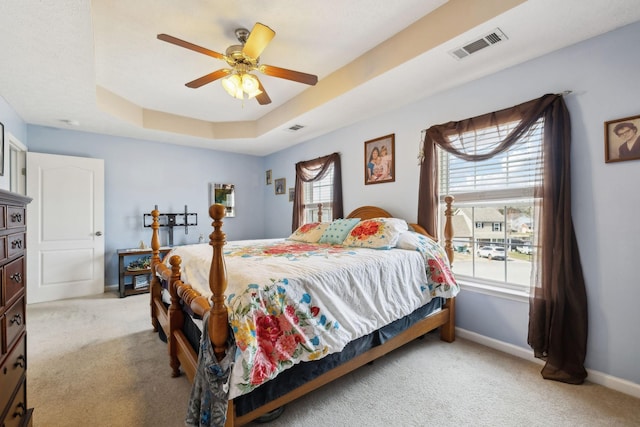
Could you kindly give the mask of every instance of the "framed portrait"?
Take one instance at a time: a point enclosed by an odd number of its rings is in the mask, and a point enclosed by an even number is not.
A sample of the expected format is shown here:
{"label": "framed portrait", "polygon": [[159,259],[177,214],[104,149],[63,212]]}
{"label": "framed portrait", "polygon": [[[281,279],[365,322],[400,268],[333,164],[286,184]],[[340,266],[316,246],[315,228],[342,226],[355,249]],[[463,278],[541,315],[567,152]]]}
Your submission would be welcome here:
{"label": "framed portrait", "polygon": [[266,185],[271,185],[272,183],[272,172],[271,170],[267,170],[265,173]]}
{"label": "framed portrait", "polygon": [[289,202],[293,202],[295,197],[295,188],[291,187],[293,188],[289,188]]}
{"label": "framed portrait", "polygon": [[277,195],[282,195],[286,194],[286,179],[284,178],[278,178],[280,179],[275,179],[275,183],[274,187],[276,196]]}
{"label": "framed portrait", "polygon": [[605,122],[604,126],[605,146],[605,161],[606,163],[630,160],[640,160],[640,115],[636,116],[613,120]]}
{"label": "framed portrait", "polygon": [[391,182],[395,182],[395,159],[394,154],[395,138],[395,134],[391,134],[364,142],[364,177],[365,185]]}
{"label": "framed portrait", "polygon": [[0,125],[0,176],[4,175],[4,126],[1,122]]}

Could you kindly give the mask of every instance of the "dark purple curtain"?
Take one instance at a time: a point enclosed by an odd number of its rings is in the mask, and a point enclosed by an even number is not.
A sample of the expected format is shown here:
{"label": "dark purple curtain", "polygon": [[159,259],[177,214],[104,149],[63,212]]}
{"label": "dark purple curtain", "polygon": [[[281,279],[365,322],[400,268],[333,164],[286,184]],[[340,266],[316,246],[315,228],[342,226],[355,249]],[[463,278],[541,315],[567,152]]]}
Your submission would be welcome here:
{"label": "dark purple curtain", "polygon": [[[536,273],[531,285],[528,341],[534,351],[535,356],[547,360],[542,372],[544,378],[575,384],[582,384],[587,374],[584,365],[588,332],[587,301],[584,279],[571,215],[571,185],[570,162],[571,129],[568,111],[561,95],[548,94],[540,98],[507,109],[460,121],[433,126],[426,131],[423,148],[425,157],[420,172],[418,222],[431,234],[437,233],[438,183],[436,145],[457,157],[470,161],[484,160],[507,150],[533,127],[540,118],[544,119],[543,159],[544,171],[543,184],[536,194],[540,199],[540,212],[535,229],[540,249],[533,260]],[[463,133],[467,134],[494,125],[515,121],[520,120],[519,125],[487,152],[480,155],[473,155],[465,150]]]}
{"label": "dark purple curtain", "polygon": [[294,231],[303,223],[304,215],[303,184],[306,182],[311,182],[323,179],[330,169],[333,164],[333,216],[331,220],[343,217],[343,206],[341,176],[341,166],[339,153],[334,153],[326,156],[311,160],[296,163],[296,177],[294,195],[294,201],[292,225],[292,231]]}

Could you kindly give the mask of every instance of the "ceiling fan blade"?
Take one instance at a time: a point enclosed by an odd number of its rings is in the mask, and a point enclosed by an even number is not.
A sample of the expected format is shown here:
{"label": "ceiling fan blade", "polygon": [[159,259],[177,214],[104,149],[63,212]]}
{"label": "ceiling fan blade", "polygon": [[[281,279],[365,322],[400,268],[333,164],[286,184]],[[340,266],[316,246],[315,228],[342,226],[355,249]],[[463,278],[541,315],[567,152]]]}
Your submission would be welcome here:
{"label": "ceiling fan blade", "polygon": [[258,68],[260,72],[273,77],[281,78],[298,82],[310,85],[314,85],[317,83],[318,79],[316,75],[309,74],[273,66],[267,65],[260,65]]}
{"label": "ceiling fan blade", "polygon": [[223,77],[229,74],[232,71],[229,69],[221,69],[194,80],[185,84],[187,87],[194,88],[198,88],[206,84],[210,83]]}
{"label": "ceiling fan blade", "polygon": [[204,54],[215,58],[224,60],[226,58],[222,54],[205,48],[183,40],[177,38],[166,34],[158,34],[157,37],[160,40],[170,43]]}
{"label": "ceiling fan blade", "polygon": [[256,23],[251,31],[247,40],[242,50],[243,54],[251,58],[256,59],[259,57],[268,44],[273,38],[275,36],[275,32],[270,28],[260,23]]}
{"label": "ceiling fan blade", "polygon": [[258,80],[259,84],[259,88],[262,92],[255,97],[259,104],[262,105],[266,105],[271,103],[271,100],[259,79]]}

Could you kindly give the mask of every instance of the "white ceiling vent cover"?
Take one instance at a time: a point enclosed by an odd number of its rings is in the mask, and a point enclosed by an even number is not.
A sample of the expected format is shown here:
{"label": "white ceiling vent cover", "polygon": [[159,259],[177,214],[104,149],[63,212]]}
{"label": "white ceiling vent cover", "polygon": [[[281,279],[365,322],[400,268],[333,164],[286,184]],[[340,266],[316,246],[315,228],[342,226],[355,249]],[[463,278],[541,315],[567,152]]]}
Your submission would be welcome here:
{"label": "white ceiling vent cover", "polygon": [[449,52],[454,57],[459,60],[479,51],[480,50],[493,45],[509,38],[498,28],[496,29],[477,40],[470,42],[459,48],[453,50]]}

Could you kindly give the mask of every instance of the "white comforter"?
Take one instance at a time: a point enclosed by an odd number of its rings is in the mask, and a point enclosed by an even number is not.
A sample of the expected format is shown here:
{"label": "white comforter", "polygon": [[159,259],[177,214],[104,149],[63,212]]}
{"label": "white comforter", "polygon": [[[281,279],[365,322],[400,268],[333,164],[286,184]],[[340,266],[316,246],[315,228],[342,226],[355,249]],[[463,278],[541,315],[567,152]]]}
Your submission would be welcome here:
{"label": "white comforter", "polygon": [[[230,398],[246,393],[298,362],[317,359],[331,353],[341,351],[346,344],[410,313],[436,296],[452,297],[460,290],[452,277],[444,252],[436,243],[423,239],[415,250],[398,249],[380,250],[304,243],[278,239],[229,242],[225,247],[225,260],[228,274],[227,301],[230,321],[238,349],[231,377]],[[208,281],[212,250],[208,244],[176,247],[170,255],[179,255],[182,259],[182,280],[209,297]]]}

